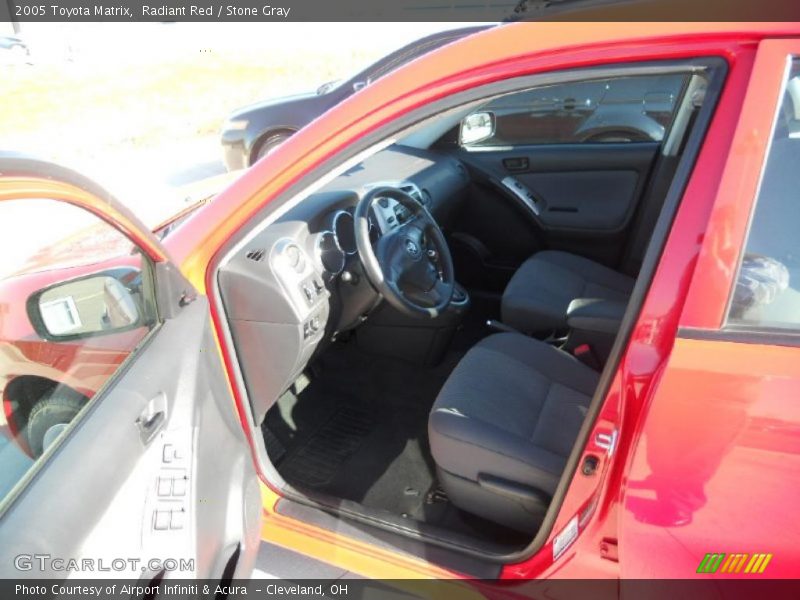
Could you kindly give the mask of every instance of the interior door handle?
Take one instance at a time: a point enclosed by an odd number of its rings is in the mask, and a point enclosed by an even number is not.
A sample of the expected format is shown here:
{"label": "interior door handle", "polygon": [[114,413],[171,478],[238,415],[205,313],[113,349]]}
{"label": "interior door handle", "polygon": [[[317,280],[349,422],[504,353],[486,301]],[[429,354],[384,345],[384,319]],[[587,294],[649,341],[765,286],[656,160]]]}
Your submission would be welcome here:
{"label": "interior door handle", "polygon": [[515,172],[516,171],[524,171],[528,169],[529,165],[529,161],[527,157],[510,157],[502,160],[503,166],[509,171]]}
{"label": "interior door handle", "polygon": [[145,408],[135,421],[140,433],[143,444],[147,444],[162,427],[166,422],[166,397],[163,392],[148,402]]}

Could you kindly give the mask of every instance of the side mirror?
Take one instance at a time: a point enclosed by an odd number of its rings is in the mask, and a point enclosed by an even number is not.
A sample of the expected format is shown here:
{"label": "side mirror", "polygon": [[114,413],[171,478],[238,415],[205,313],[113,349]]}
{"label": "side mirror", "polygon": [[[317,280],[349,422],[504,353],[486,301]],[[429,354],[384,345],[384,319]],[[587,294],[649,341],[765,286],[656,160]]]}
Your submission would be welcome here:
{"label": "side mirror", "polygon": [[131,282],[127,286],[109,272],[86,276],[53,285],[31,296],[28,302],[29,315],[38,333],[50,340],[69,340],[108,334],[129,330],[141,325],[141,311],[137,292],[132,291],[130,287],[138,287],[141,277],[138,271],[126,271],[122,277]]}
{"label": "side mirror", "polygon": [[459,133],[459,141],[462,146],[478,143],[494,136],[496,127],[496,121],[494,113],[486,111],[470,114],[461,121]]}

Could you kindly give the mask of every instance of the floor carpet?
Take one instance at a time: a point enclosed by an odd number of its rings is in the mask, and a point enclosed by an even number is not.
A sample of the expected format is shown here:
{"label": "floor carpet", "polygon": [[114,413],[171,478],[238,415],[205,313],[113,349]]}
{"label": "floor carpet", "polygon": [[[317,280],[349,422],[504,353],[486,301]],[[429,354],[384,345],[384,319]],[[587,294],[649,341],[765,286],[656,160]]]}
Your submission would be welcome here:
{"label": "floor carpet", "polygon": [[465,322],[441,364],[431,368],[423,368],[395,359],[368,354],[360,350],[354,340],[334,343],[311,370],[310,383],[299,393],[287,392],[269,412],[263,426],[269,455],[284,479],[300,489],[306,488],[394,514],[439,526],[478,538],[507,539],[517,543],[526,539],[518,534],[462,512],[451,505],[437,484],[434,464],[428,444],[427,421],[432,404],[449,374],[469,347],[490,332],[482,326],[482,319]]}

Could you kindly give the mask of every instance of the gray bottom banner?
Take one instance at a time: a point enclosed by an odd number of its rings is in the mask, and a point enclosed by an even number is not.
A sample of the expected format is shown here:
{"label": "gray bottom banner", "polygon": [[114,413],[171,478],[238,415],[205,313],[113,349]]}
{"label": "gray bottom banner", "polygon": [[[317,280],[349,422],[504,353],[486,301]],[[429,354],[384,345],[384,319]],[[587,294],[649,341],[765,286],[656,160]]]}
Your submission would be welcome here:
{"label": "gray bottom banner", "polygon": [[93,598],[104,600],[156,599],[173,600],[193,599],[216,600],[232,598],[305,600],[325,598],[376,599],[444,598],[448,600],[513,599],[566,599],[591,598],[595,600],[610,600],[615,598],[648,599],[699,598],[750,599],[755,597],[796,599],[800,593],[800,581],[754,579],[746,580],[699,579],[689,580],[551,580],[529,581],[451,580],[376,580],[354,579],[320,580],[298,580],[262,579],[221,581],[187,580],[135,581],[100,579],[95,580],[0,580],[0,596],[5,600],[17,598],[64,600],[81,600]]}

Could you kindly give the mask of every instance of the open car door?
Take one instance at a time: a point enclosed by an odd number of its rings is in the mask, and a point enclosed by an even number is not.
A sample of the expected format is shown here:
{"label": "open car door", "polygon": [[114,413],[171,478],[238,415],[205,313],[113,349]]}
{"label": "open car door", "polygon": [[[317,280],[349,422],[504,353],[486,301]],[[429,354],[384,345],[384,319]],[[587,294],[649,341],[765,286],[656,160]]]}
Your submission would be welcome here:
{"label": "open car door", "polygon": [[[719,596],[732,596],[733,588],[722,587],[723,580],[745,578],[797,578],[799,520],[784,518],[787,499],[796,498],[800,489],[800,412],[796,401],[800,378],[800,245],[797,233],[800,138],[800,39],[786,38],[761,40],[716,193],[680,317],[674,345],[646,404],[629,466],[619,526],[622,578],[643,573],[653,579],[682,578],[713,579]],[[641,597],[640,587],[623,597]],[[653,560],[652,549],[658,547],[658,560]]]}
{"label": "open car door", "polygon": [[113,576],[147,583],[171,578],[217,580],[248,577],[260,542],[261,504],[257,475],[217,349],[205,298],[196,294],[152,234],[108,193],[74,172],[46,162],[0,153],[0,391],[4,405],[0,421],[0,578],[88,578]]}

